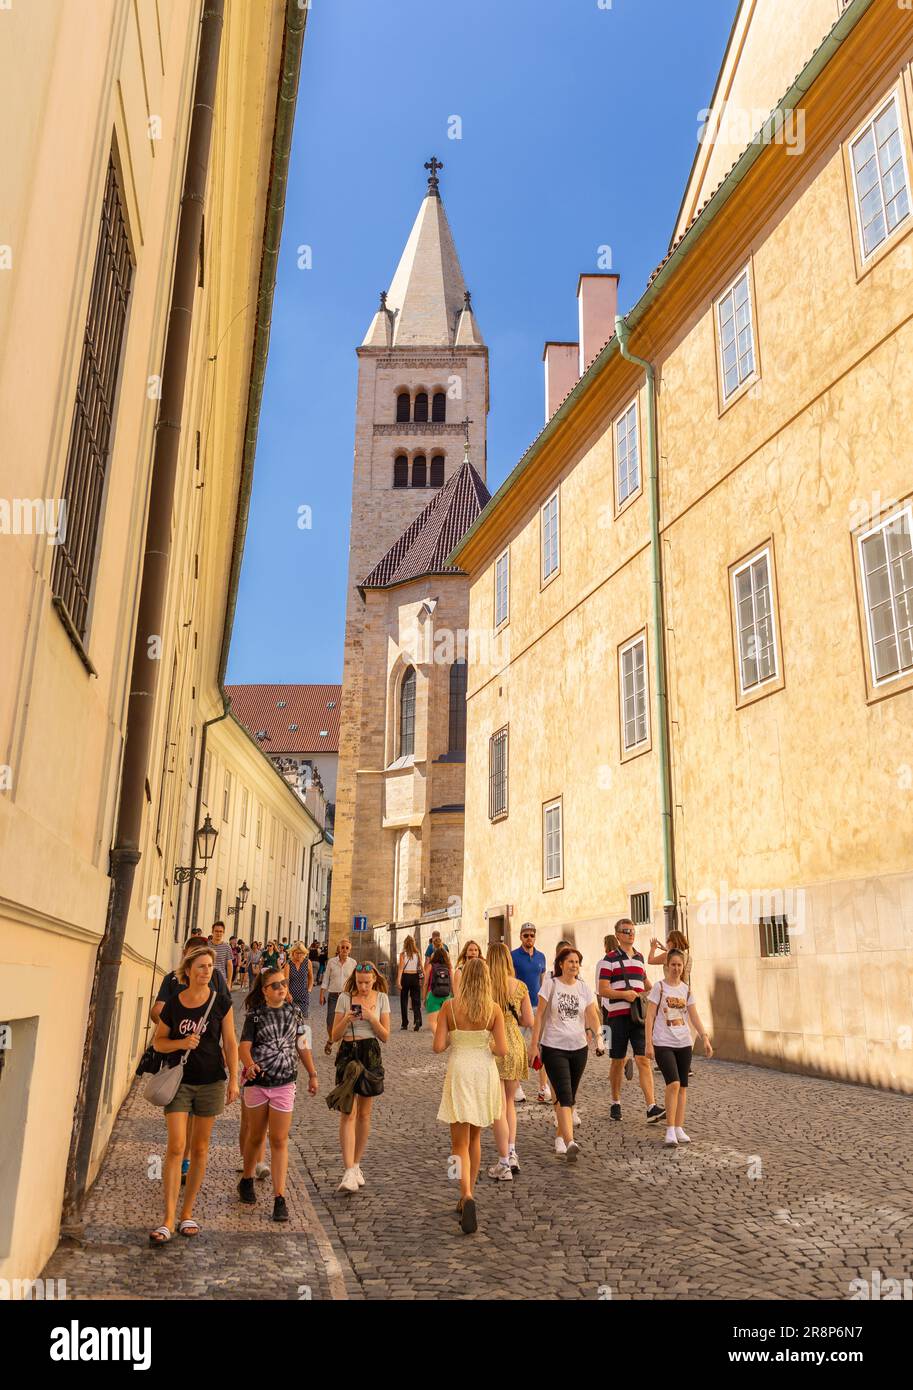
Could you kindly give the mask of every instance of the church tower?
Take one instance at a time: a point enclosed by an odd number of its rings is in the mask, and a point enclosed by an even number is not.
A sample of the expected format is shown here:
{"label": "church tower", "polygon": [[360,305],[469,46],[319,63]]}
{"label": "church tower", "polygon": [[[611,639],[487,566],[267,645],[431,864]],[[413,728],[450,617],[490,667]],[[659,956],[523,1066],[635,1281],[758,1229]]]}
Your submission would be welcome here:
{"label": "church tower", "polygon": [[[440,193],[438,173],[443,164],[431,158],[427,189],[397,268],[357,352],[359,358],[330,939],[332,945],[352,930],[354,915],[366,915],[371,923],[418,919],[430,905],[444,907],[461,892],[463,764],[452,749],[444,678],[455,678],[410,654],[410,634],[468,622],[468,579],[444,565],[444,541],[457,542],[489,498],[485,486],[488,353],[478,329]],[[400,735],[403,678],[409,683],[406,700],[414,715],[414,753],[403,753]],[[431,825],[442,847],[436,854]]]}

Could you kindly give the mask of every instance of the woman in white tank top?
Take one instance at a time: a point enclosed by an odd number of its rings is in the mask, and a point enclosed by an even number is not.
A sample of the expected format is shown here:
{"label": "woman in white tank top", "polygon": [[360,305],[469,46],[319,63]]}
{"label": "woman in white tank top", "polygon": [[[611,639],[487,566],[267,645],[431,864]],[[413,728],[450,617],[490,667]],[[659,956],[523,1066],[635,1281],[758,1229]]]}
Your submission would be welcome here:
{"label": "woman in white tank top", "polygon": [[401,1026],[403,1031],[408,1030],[408,1005],[411,997],[412,1004],[414,1031],[420,1031],[422,1027],[421,998],[420,986],[422,971],[422,962],[418,948],[412,936],[407,936],[400,954],[398,963],[397,986],[400,993],[401,1015]]}

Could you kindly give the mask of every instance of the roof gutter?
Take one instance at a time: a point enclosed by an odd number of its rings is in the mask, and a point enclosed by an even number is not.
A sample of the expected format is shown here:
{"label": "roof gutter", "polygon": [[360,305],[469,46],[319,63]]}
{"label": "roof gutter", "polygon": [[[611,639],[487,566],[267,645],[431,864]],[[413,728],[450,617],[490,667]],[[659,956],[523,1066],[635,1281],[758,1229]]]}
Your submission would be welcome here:
{"label": "roof gutter", "polygon": [[[684,234],[676,247],[650,282],[645,292],[626,317],[628,329],[636,328],[685,259],[690,255],[711,223],[720,213],[754,166],[781,125],[783,116],[796,107],[876,0],[851,0],[850,4],[812,56],[708,203]],[[460,556],[469,543],[488,523],[510,491],[537,459],[547,444],[593,387],[619,349],[617,337],[613,336],[599,354],[447,558],[449,564],[460,565]]]}

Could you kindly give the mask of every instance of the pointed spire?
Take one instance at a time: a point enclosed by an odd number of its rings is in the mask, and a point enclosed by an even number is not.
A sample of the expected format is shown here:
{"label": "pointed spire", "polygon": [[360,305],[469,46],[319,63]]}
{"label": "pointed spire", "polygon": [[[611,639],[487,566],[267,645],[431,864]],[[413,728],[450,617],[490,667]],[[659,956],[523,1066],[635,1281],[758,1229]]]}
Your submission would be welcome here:
{"label": "pointed spire", "polygon": [[439,190],[438,172],[444,165],[433,156],[425,167],[429,169],[428,188],[382,307],[390,322],[382,323],[379,309],[363,342],[363,346],[426,346],[483,345],[483,339],[474,318],[452,235]]}

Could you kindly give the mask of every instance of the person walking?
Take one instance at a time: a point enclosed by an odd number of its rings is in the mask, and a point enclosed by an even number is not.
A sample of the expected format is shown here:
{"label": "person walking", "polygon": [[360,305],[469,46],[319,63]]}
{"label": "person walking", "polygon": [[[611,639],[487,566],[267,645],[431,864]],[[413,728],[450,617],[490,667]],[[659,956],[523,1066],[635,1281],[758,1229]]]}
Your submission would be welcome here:
{"label": "person walking", "polygon": [[327,943],[325,942],[320,945],[319,949],[317,979],[318,985],[322,985],[328,963],[329,955]]}
{"label": "person walking", "polygon": [[534,1017],[527,985],[516,978],[511,954],[503,942],[489,945],[486,961],[489,971],[494,1002],[501,1009],[508,1046],[506,1056],[495,1059],[502,1086],[502,1106],[500,1116],[494,1120],[493,1128],[499,1161],[488,1170],[489,1177],[501,1181],[511,1181],[520,1168],[516,1145],[517,1118],[514,1098],[521,1083],[528,1075],[527,1043],[524,1033],[530,1036],[534,1025]]}
{"label": "person walking", "polygon": [[319,957],[320,953],[318,944],[316,940],[312,940],[308,949],[308,955],[312,968],[312,975],[316,981],[319,965]]}
{"label": "person walking", "polygon": [[310,992],[313,986],[313,979],[310,960],[304,944],[299,940],[292,945],[289,956],[289,960],[284,970],[289,987],[289,994],[291,1001],[300,1011],[306,1021],[309,1017]]}
{"label": "person walking", "polygon": [[354,966],[337,998],[333,1040],[341,1042],[336,1057],[336,1088],[345,1086],[347,1066],[356,1061],[362,1069],[354,1083],[354,1103],[348,1113],[341,1109],[339,1136],[344,1168],[338,1191],[355,1192],[366,1183],[360,1164],[369,1139],[374,1099],[384,1091],[384,1077],[381,1044],[388,1041],[390,1029],[390,1008],[386,981],[372,961],[363,961]]}
{"label": "person walking", "polygon": [[250,953],[250,949],[242,940],[239,944],[238,973],[239,987],[243,990],[247,984]]}
{"label": "person walking", "polygon": [[449,956],[445,948],[439,948],[427,959],[424,972],[423,993],[426,1014],[431,1032],[435,1032],[440,1011],[445,1001],[453,996],[452,970]]}
{"label": "person walking", "polygon": [[[604,955],[597,965],[595,986],[603,1024],[603,1036],[606,1046],[610,1045],[611,1038],[608,1012],[606,1008],[606,1001],[601,997],[599,988],[602,975],[603,966],[611,954],[619,950],[619,942],[614,933],[609,933],[604,938]],[[626,1081],[632,1080],[634,1072],[634,1062],[633,1055],[625,1057],[623,1072]]]}
{"label": "person walking", "polygon": [[229,942],[225,940],[225,923],[217,920],[212,926],[212,947],[215,954],[215,964],[225,978],[229,991],[232,989],[234,977],[234,968],[232,947]]}
{"label": "person walking", "polygon": [[248,1115],[243,1174],[238,1185],[239,1197],[244,1204],[256,1204],[254,1181],[258,1161],[268,1130],[270,1143],[271,1171],[274,1197],[272,1219],[276,1222],[288,1222],[289,1217],[285,1195],[288,1155],[288,1136],[294,1107],[299,1058],[309,1076],[309,1096],[317,1095],[318,1079],[308,1042],[310,1029],[299,1009],[289,998],[289,985],[280,969],[264,971],[245,1001],[246,1014],[239,1050],[246,1075],[243,1091],[243,1104]]}
{"label": "person walking", "polygon": [[691,1142],[683,1127],[685,1115],[692,1049],[689,1020],[702,1039],[706,1057],[713,1057],[712,1042],[701,1021],[689,986],[684,979],[686,952],[671,946],[665,954],[664,979],[653,986],[647,998],[646,1029],[646,1055],[648,1059],[655,1057],[664,1078],[666,1087],[665,1102],[667,1123],[665,1141],[667,1148]]}
{"label": "person walking", "polygon": [[457,1208],[462,1232],[472,1235],[478,1228],[474,1191],[481,1164],[481,1132],[502,1115],[503,1095],[496,1059],[506,1057],[508,1050],[503,1014],[493,997],[490,973],[484,960],[472,959],[465,964],[459,999],[444,1001],[433,1042],[435,1054],[450,1049],[438,1119],[450,1126],[452,1156],[456,1160],[461,1193]]}
{"label": "person walking", "polygon": [[422,1026],[421,990],[422,972],[422,963],[420,954],[414,938],[410,935],[405,938],[403,949],[400,953],[398,963],[397,986],[400,996],[401,1018],[401,1030],[408,1030],[408,1007],[411,999],[414,1031],[420,1031]]}
{"label": "person walking", "polygon": [[604,958],[600,968],[599,994],[607,1011],[611,1040],[610,1056],[611,1120],[620,1121],[622,1116],[620,1098],[627,1048],[631,1046],[646,1107],[647,1123],[656,1123],[665,1113],[665,1107],[656,1103],[651,1065],[646,1056],[645,1008],[642,997],[649,988],[643,956],[635,949],[635,928],[630,919],[618,919],[614,932],[620,943],[619,948]]}
{"label": "person walking", "polygon": [[351,958],[351,942],[344,937],[338,944],[335,955],[328,964],[320,990],[319,1001],[321,1007],[326,1006],[327,1039],[324,1049],[325,1055],[329,1055],[332,1047],[335,1018],[338,1000],[355,969],[355,961]]}
{"label": "person walking", "polygon": [[445,949],[440,931],[434,930],[425,953],[426,962],[429,960],[436,950]]}
{"label": "person walking", "polygon": [[554,1151],[571,1162],[577,1161],[580,1146],[574,1138],[574,1110],[577,1092],[587,1061],[588,1037],[601,1040],[599,1015],[593,990],[579,978],[582,961],[581,953],[571,946],[565,946],[557,954],[552,975],[543,982],[529,1050],[530,1065],[539,1054],[556,1100],[557,1134]]}
{"label": "person walking", "polygon": [[457,958],[456,965],[453,972],[453,993],[455,998],[458,994],[461,978],[464,967],[468,959],[482,959],[482,949],[476,941],[470,940],[464,945]]}
{"label": "person walking", "polygon": [[263,952],[260,941],[252,941],[248,965],[250,986],[253,987],[260,970]]}
{"label": "person walking", "polygon": [[176,1094],[164,1109],[168,1130],[167,1149],[163,1175],[164,1223],[148,1235],[152,1246],[161,1246],[172,1239],[181,1184],[181,1163],[185,1149],[189,1119],[194,1116],[191,1156],[177,1232],[189,1238],[199,1235],[200,1225],[193,1217],[193,1206],[204,1181],[213,1122],[223,1109],[238,1098],[238,1049],[230,1001],[211,984],[216,962],[213,947],[193,945],[186,949],[178,972],[183,988],[164,1003],[153,1040],[154,1051],[166,1054],[186,1051],[188,1056]]}
{"label": "person walking", "polygon": [[263,950],[260,963],[262,969],[274,969],[278,967],[280,963],[280,952],[278,943],[273,940],[266,942]]}
{"label": "person walking", "polygon": [[[544,953],[536,948],[536,926],[529,921],[522,925],[520,932],[520,945],[511,952],[515,975],[527,988],[531,1010],[534,1015],[538,1005],[538,994],[547,969],[547,961]],[[540,1069],[537,1099],[538,1103],[547,1104],[552,1100],[546,1079]],[[524,1103],[526,1098],[522,1085],[517,1085],[514,1103]],[[528,1050],[532,1030],[531,1026],[523,1032],[525,1046]]]}

